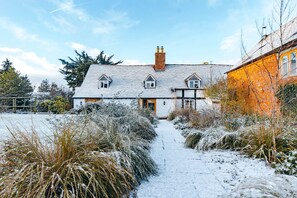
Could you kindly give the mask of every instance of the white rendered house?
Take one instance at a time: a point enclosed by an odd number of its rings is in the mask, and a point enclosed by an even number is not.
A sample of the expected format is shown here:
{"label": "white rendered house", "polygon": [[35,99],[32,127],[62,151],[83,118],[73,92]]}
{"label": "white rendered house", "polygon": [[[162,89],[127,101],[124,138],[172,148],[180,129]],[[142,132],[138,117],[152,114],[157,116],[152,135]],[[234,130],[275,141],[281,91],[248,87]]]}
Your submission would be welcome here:
{"label": "white rendered house", "polygon": [[162,47],[158,47],[155,56],[155,65],[91,65],[81,86],[76,88],[74,98],[74,108],[78,108],[88,102],[109,102],[111,101],[123,103],[129,105],[137,105],[141,108],[149,108],[155,112],[158,117],[163,118],[167,117],[171,111],[177,108],[190,108],[198,110],[204,108],[212,108],[212,103],[210,99],[205,98],[203,91],[205,86],[212,81],[224,76],[224,73],[230,69],[232,65],[212,64],[165,64],[165,53]]}

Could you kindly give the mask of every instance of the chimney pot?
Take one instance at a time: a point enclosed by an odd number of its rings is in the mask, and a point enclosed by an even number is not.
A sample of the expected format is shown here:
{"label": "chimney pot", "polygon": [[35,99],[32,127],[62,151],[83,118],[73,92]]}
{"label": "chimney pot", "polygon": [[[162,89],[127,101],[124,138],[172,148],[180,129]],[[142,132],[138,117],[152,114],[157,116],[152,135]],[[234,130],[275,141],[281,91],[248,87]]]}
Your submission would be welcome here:
{"label": "chimney pot", "polygon": [[165,55],[163,46],[162,45],[160,50],[159,46],[157,46],[157,50],[155,54],[155,63],[154,67],[155,71],[164,71],[165,69]]}

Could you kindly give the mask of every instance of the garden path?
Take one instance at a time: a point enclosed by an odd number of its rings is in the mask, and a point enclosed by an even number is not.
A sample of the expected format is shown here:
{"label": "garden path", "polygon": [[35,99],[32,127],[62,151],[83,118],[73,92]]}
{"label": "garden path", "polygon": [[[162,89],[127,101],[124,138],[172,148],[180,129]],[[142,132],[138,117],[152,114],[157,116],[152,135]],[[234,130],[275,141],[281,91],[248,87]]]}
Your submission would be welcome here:
{"label": "garden path", "polygon": [[150,177],[148,182],[143,182],[138,189],[138,198],[149,197],[149,198],[156,197],[211,197],[215,197],[226,193],[226,189],[221,183],[198,152],[192,149],[184,148],[184,138],[179,131],[174,128],[172,123],[165,121],[160,121],[160,123],[156,129],[158,136],[152,146],[151,155],[158,165],[159,171],[159,175],[154,177]]}
{"label": "garden path", "polygon": [[293,176],[275,174],[273,169],[266,165],[264,161],[244,156],[239,153],[226,150],[214,150],[203,152],[199,152],[193,149],[184,148],[184,139],[180,131],[176,130],[171,122],[162,120],[156,129],[158,136],[152,145],[151,155],[158,165],[159,169],[159,175],[150,177],[148,182],[144,182],[139,186],[137,194],[139,198],[200,198],[222,197],[226,198],[235,197],[279,197],[283,198],[292,197],[297,197],[297,178]]}

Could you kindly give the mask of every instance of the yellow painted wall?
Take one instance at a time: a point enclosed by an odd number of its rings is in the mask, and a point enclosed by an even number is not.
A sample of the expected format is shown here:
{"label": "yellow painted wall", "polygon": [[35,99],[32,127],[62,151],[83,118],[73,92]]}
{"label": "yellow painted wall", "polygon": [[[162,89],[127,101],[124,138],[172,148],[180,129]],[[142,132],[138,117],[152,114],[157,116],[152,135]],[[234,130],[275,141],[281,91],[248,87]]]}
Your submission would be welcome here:
{"label": "yellow painted wall", "polygon": [[239,108],[241,108],[241,113],[252,113],[256,112],[262,114],[267,114],[269,115],[275,110],[279,111],[279,105],[275,96],[276,91],[278,86],[278,69],[277,58],[275,54],[273,54],[257,61],[240,68],[236,70],[232,71],[227,74],[228,85],[228,89],[235,91],[235,99],[238,103]]}

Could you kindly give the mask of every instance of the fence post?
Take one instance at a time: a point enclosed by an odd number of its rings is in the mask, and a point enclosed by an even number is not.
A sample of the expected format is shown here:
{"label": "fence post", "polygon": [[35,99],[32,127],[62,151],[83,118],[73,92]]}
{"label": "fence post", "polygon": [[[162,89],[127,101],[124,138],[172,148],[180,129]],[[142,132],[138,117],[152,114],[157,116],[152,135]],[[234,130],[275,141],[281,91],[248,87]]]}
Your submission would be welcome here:
{"label": "fence post", "polygon": [[13,112],[16,113],[16,98],[13,98]]}
{"label": "fence post", "polygon": [[36,114],[37,110],[37,99],[38,98],[34,97],[34,114]]}

